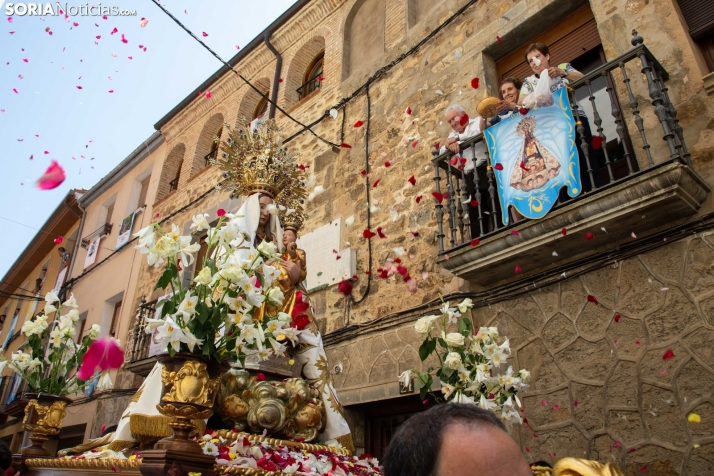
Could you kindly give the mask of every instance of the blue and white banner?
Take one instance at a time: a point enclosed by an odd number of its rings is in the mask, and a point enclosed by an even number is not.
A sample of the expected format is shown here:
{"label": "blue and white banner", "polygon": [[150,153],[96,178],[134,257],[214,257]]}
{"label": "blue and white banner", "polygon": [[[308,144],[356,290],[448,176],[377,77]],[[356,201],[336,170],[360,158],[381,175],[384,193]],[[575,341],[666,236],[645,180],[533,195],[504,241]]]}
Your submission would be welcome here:
{"label": "blue and white banner", "polygon": [[554,105],[529,111],[526,115],[514,114],[485,131],[485,136],[495,173],[504,224],[509,224],[508,206],[514,206],[525,218],[538,219],[544,217],[556,202],[561,188],[566,186],[569,197],[575,197],[581,192],[581,183],[577,147],[575,143],[575,124],[564,87],[553,93]]}

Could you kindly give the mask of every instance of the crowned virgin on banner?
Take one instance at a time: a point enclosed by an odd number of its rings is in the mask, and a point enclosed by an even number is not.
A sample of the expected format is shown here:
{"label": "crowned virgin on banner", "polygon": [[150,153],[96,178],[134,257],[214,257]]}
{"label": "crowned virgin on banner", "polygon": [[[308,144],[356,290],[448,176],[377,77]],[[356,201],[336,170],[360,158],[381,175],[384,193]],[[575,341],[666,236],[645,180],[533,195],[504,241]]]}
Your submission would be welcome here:
{"label": "crowned virgin on banner", "polygon": [[575,124],[564,87],[553,93],[554,105],[533,110],[524,115],[514,114],[484,132],[495,172],[504,225],[509,223],[508,207],[512,206],[526,218],[539,219],[546,215],[557,201],[561,188],[566,186],[569,197],[575,197],[581,192],[581,186],[578,154],[575,142]]}

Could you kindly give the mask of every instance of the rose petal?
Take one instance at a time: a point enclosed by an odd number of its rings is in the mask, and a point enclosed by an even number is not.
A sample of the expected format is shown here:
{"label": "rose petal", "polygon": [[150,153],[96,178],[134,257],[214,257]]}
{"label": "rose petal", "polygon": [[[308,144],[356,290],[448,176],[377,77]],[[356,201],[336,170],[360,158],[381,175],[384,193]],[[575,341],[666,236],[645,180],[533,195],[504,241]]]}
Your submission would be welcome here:
{"label": "rose petal", "polygon": [[91,344],[82,359],[82,363],[80,368],[77,372],[77,377],[81,380],[86,380],[93,376],[97,368],[102,372],[111,369],[117,369],[121,367],[124,362],[124,352],[119,346],[116,340],[110,337],[98,339]]}
{"label": "rose petal", "polygon": [[405,114],[410,115],[411,115],[412,111],[410,107],[407,107],[405,111]]}
{"label": "rose petal", "polygon": [[66,178],[65,172],[59,163],[53,160],[51,164],[37,182],[37,187],[42,190],[50,190],[56,188],[63,183]]}
{"label": "rose petal", "polygon": [[467,125],[469,121],[469,115],[464,113],[459,119],[459,124],[462,126]]}
{"label": "rose petal", "polygon": [[594,234],[590,232],[589,232],[585,235],[585,239],[588,240],[592,240],[594,238]]}
{"label": "rose petal", "polygon": [[354,124],[355,129],[356,128],[357,128],[361,127],[364,123],[363,121],[359,120]]}
{"label": "rose petal", "polygon": [[517,264],[515,267],[515,273],[519,273],[522,269],[520,265]]}
{"label": "rose petal", "polygon": [[376,236],[376,233],[371,232],[369,229],[365,229],[363,232],[363,237],[367,239],[371,239],[372,237]]}
{"label": "rose petal", "polygon": [[599,302],[597,298],[593,295],[588,295],[587,297],[587,301],[596,304],[594,305],[599,305]]}
{"label": "rose petal", "polygon": [[497,163],[494,165],[494,169],[496,170],[500,170],[499,171],[503,170],[503,165],[501,163]]}
{"label": "rose petal", "polygon": [[480,244],[480,239],[476,238],[477,239],[473,239],[470,241],[470,245],[473,247],[476,246]]}
{"label": "rose petal", "polygon": [[675,357],[675,355],[671,349],[667,349],[663,355],[662,358],[664,361],[669,360]]}
{"label": "rose petal", "polygon": [[479,78],[475,77],[477,78],[473,78],[470,83],[472,88],[474,89],[478,89],[479,85]]}
{"label": "rose petal", "polygon": [[618,313],[616,313],[613,318],[613,319],[617,324],[620,321],[621,317],[622,316]]}
{"label": "rose petal", "polygon": [[342,148],[351,149],[352,147],[352,146],[348,144],[343,142],[340,146]]}

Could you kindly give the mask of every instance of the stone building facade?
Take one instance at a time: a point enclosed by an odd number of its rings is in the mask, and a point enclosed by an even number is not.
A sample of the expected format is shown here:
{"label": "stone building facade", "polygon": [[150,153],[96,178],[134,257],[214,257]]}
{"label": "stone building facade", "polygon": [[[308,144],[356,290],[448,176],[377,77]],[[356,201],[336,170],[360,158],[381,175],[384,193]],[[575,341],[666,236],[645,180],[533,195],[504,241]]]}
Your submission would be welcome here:
{"label": "stone building facade", "polygon": [[[451,0],[318,0],[306,2],[279,23],[269,40],[283,58],[279,83],[272,85],[277,58],[262,42],[244,50],[230,63],[266,95],[277,86],[277,104],[300,123],[312,125],[315,136],[278,111],[276,118],[289,141],[325,192],[306,205],[310,216],[303,233],[341,217],[341,249],[355,249],[358,280],[351,301],[331,285],[310,294],[340,394],[350,413],[357,446],[380,454],[395,426],[410,412],[423,408],[414,395],[401,396],[396,378],[405,368],[419,368],[418,338],[411,327],[416,318],[439,306],[438,296],[464,292],[480,297],[471,315],[476,325],[497,325],[502,335],[511,337],[514,365],[533,372],[532,388],[524,397],[526,423],[511,430],[529,460],[553,461],[567,455],[619,462],[628,474],[706,474],[712,471],[714,350],[709,337],[714,330],[711,282],[714,245],[708,226],[713,202],[708,193],[714,154],[714,101],[703,85],[710,71],[675,0],[512,0],[467,2]],[[442,114],[449,104],[461,103],[473,117],[479,99],[496,94],[508,57],[538,38],[556,38],[560,28],[578,31],[588,23],[597,33],[582,46],[610,62],[631,50],[634,28],[668,74],[666,86],[691,157],[692,166],[672,161],[640,62],[627,60],[611,74],[639,170],[637,185],[645,196],[636,197],[629,179],[551,214],[578,232],[594,231],[596,240],[566,245],[556,265],[541,262],[528,268],[529,260],[549,239],[520,248],[510,229],[484,237],[477,250],[505,242],[502,262],[522,262],[523,274],[497,274],[496,268],[462,272],[475,258],[462,249],[440,251],[438,217],[431,194],[434,189],[433,147],[450,132]],[[206,163],[217,135],[226,139],[224,124],[260,114],[262,97],[229,71],[209,86],[211,99],[194,94],[157,124],[167,141],[154,211],[156,221],[168,216],[187,232],[193,214],[237,209],[241,202],[214,188],[221,174]],[[417,281],[417,292],[411,295],[400,278],[378,279],[376,271],[397,247],[405,247],[404,262]],[[627,229],[602,221],[582,222],[586,210],[604,209],[598,198],[607,195],[621,224],[643,215],[640,224]],[[142,265],[134,306],[159,296],[152,290],[159,272]],[[320,86],[304,98],[296,90],[306,82],[305,71],[318,55],[324,55]],[[545,221],[516,224],[522,236],[541,236]],[[371,258],[363,233],[369,216],[372,231],[381,226],[387,238],[372,238]],[[686,203],[686,213],[673,213],[666,203]],[[686,422],[691,411],[703,417],[698,426]],[[642,133],[647,135],[652,162],[648,160]],[[481,79],[477,90],[469,85],[475,76]],[[648,200],[650,208],[642,212],[638,204]],[[369,213],[368,194],[370,203],[382,211]],[[598,306],[587,300],[587,295],[598,297]],[[675,358],[661,359],[668,349]],[[630,77],[630,95],[623,75]],[[354,225],[344,225],[354,215]]]}

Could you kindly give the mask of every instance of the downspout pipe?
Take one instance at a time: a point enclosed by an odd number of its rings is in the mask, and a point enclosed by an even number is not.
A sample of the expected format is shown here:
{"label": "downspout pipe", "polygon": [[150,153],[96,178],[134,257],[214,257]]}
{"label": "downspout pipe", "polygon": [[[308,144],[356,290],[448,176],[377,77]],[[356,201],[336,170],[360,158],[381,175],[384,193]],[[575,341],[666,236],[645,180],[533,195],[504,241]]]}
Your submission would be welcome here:
{"label": "downspout pipe", "polygon": [[267,28],[264,33],[264,40],[266,47],[276,56],[276,63],[274,76],[272,84],[271,98],[271,102],[269,106],[269,113],[268,118],[272,120],[275,116],[275,113],[279,87],[279,82],[282,66],[282,57],[280,54],[270,42],[270,38],[272,34],[280,25],[274,23]]}
{"label": "downspout pipe", "polygon": [[74,264],[75,264],[79,246],[82,238],[83,228],[85,221],[86,215],[86,211],[78,200],[77,203],[78,207],[82,213],[79,227],[77,231],[77,238],[75,243],[68,270],[63,284],[61,289],[65,287],[65,284],[72,282],[72,272]]}

